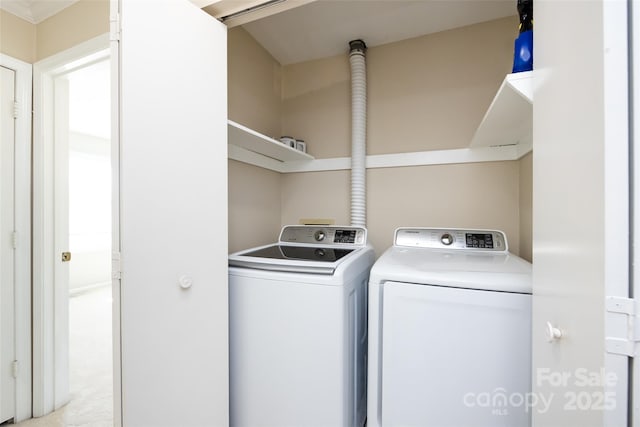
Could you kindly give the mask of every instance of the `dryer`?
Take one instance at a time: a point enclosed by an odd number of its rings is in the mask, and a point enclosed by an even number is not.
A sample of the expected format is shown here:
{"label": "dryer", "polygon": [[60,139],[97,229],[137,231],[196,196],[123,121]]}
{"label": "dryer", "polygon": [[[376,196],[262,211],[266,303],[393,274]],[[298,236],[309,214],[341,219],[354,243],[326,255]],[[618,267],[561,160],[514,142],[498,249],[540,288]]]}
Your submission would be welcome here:
{"label": "dryer", "polygon": [[368,404],[367,426],[474,427],[530,427],[531,354],[531,264],[508,252],[507,238],[501,231],[428,228],[399,228],[395,233],[393,246],[380,257],[372,269],[369,283]]}
{"label": "dryer", "polygon": [[367,243],[367,230],[359,227],[315,226],[287,226],[282,229],[277,243],[242,251],[229,256],[230,344],[230,425],[235,426],[276,426],[280,427],[327,426],[363,426],[366,415],[366,303],[369,272],[374,260],[374,251]]}

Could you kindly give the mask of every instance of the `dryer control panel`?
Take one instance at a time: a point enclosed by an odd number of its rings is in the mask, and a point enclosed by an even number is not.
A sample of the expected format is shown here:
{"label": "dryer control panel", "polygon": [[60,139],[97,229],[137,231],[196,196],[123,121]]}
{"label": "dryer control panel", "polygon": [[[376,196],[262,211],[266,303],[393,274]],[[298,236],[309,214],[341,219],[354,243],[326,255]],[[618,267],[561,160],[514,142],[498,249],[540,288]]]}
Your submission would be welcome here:
{"label": "dryer control panel", "polygon": [[362,246],[366,245],[366,229],[361,227],[341,226],[286,226],[282,229],[279,240],[282,243],[318,244],[323,245],[337,245]]}
{"label": "dryer control panel", "polygon": [[456,229],[432,228],[400,228],[396,230],[394,242],[394,246],[415,247],[438,249],[464,250],[483,251],[504,252],[508,251],[507,239],[504,233],[500,231],[494,230]]}

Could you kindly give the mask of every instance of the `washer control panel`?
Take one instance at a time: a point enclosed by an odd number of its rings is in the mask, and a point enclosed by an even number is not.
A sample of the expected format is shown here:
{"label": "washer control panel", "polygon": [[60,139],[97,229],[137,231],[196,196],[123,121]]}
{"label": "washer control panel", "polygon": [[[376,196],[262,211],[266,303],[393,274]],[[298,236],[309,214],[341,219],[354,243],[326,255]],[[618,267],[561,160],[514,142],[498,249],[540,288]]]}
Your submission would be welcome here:
{"label": "washer control panel", "polygon": [[279,240],[282,243],[293,243],[310,244],[363,246],[366,245],[366,237],[367,233],[366,229],[361,227],[341,226],[285,226],[281,232]]}
{"label": "washer control panel", "polygon": [[394,246],[415,247],[419,247],[437,249],[443,249],[504,252],[508,250],[507,240],[505,235],[502,231],[492,230],[456,229],[430,228],[400,228],[396,230],[394,242]]}

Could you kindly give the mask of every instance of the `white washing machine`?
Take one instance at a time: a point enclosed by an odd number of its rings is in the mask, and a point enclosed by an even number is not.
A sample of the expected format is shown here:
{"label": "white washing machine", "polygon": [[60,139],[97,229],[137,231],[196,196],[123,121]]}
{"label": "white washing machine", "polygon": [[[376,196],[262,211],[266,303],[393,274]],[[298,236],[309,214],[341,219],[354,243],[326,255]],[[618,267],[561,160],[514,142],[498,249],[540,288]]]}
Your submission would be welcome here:
{"label": "white washing machine", "polygon": [[363,426],[366,415],[366,342],[367,336],[366,295],[369,272],[374,260],[374,251],[367,243],[367,233],[364,228],[325,226],[287,226],[282,229],[278,243],[238,252],[229,256],[230,344],[230,425],[242,427],[269,426],[277,427],[330,426]]}
{"label": "white washing machine", "polygon": [[420,228],[402,228],[395,231],[394,245],[377,260],[371,272],[369,285],[368,400],[368,427],[418,426],[423,427],[530,427],[531,379],[531,264],[508,252],[507,238],[501,231]]}

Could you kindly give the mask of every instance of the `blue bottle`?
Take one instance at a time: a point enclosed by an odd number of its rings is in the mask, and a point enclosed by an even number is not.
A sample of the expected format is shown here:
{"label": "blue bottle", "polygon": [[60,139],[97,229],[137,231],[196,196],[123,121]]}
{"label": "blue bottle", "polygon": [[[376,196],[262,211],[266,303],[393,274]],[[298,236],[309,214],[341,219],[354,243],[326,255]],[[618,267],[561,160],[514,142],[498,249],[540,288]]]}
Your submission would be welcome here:
{"label": "blue bottle", "polygon": [[517,0],[517,7],[520,18],[519,35],[515,41],[514,52],[513,73],[525,71],[529,71],[533,69],[533,0]]}

